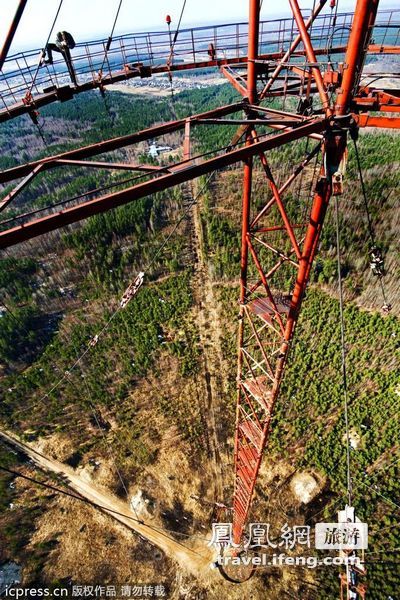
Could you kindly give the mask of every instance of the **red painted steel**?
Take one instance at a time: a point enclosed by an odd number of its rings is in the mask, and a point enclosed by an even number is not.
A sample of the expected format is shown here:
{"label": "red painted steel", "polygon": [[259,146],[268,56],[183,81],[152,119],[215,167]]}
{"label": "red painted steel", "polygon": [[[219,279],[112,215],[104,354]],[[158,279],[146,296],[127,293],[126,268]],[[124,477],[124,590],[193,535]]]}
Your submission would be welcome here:
{"label": "red painted steel", "polygon": [[243,77],[239,78],[237,74],[231,69],[226,66],[221,67],[221,71],[224,76],[239,93],[244,97],[247,95],[247,89],[244,84]]}
{"label": "red painted steel", "polygon": [[358,82],[361,75],[363,65],[365,60],[366,52],[370,39],[379,3],[379,0],[357,0],[355,11],[346,54],[341,87],[338,94],[336,104],[336,113],[342,115],[349,111],[350,102],[355,91],[355,87]]}
{"label": "red painted steel", "polygon": [[117,207],[150,194],[161,191],[232,164],[244,161],[256,155],[261,151],[266,151],[315,133],[319,133],[326,129],[327,120],[317,118],[294,128],[288,128],[285,132],[270,136],[252,145],[229,151],[208,160],[199,160],[186,166],[181,164],[174,170],[173,166],[168,167],[170,173],[131,187],[119,192],[94,199],[49,215],[40,219],[30,221],[22,225],[0,232],[0,248],[5,248],[33,238],[64,226]]}
{"label": "red painted steel", "polygon": [[[284,67],[284,65],[288,60],[292,56],[303,39],[300,33],[295,39],[288,50],[285,53],[277,66],[274,71],[271,75],[260,96],[261,99],[265,97],[272,86],[277,77]],[[327,1],[328,0],[321,0],[314,10],[310,17],[305,24],[305,28],[307,32],[308,32],[313,23],[320,12],[321,12]]]}
{"label": "red painted steel", "polygon": [[400,117],[371,116],[367,114],[363,114],[359,115],[353,115],[355,122],[361,127],[375,127],[379,128],[400,129]]}
{"label": "red painted steel", "polygon": [[0,71],[3,67],[4,63],[6,59],[16,32],[21,18],[27,3],[27,0],[19,0],[19,2],[14,16],[2,48],[0,52]]}
{"label": "red painted steel", "polygon": [[[0,173],[0,183],[5,183],[27,175],[40,164],[45,169],[51,169],[57,167],[57,161],[64,160],[78,160],[113,151],[143,141],[150,140],[159,136],[174,132],[185,128],[186,119],[180,119],[130,134],[100,142],[52,156],[48,157],[22,165],[8,169]],[[239,111],[243,108],[242,102],[221,107],[193,116],[193,119],[197,118],[199,119],[223,116]]]}
{"label": "red painted steel", "polygon": [[332,115],[329,99],[317,61],[315,52],[308,31],[298,4],[297,0],[289,0],[290,5],[299,30],[302,42],[303,42],[307,58],[311,65],[311,69],[315,82],[316,83],[323,107],[327,116]]}
{"label": "red painted steel", "polygon": [[0,201],[0,211],[3,211],[17,196],[22,190],[26,188],[29,184],[36,176],[42,169],[42,165],[40,163],[9,193]]}
{"label": "red painted steel", "polygon": [[385,112],[400,112],[400,90],[381,90],[370,87],[363,87],[353,99],[351,105],[354,110],[365,110]]}
{"label": "red painted steel", "polygon": [[[356,124],[363,126],[384,126],[391,122],[395,128],[399,121],[385,117],[351,114],[351,109],[372,101],[372,108],[398,110],[398,93],[391,91],[366,91],[357,97],[358,84],[377,10],[377,2],[358,0],[357,8],[360,12],[350,35],[341,82],[337,76],[334,81],[339,85],[335,113],[329,102],[327,86],[333,83],[331,78],[323,78],[297,0],[289,0],[310,65],[310,69],[326,115],[335,117],[327,126],[323,147],[324,158],[316,188],[304,238],[300,241],[297,232],[299,225],[290,222],[281,193],[291,184],[285,183],[278,191],[264,152],[259,155],[273,198],[251,219],[250,214],[251,184],[251,164],[245,167],[243,196],[240,309],[238,343],[238,398],[236,416],[235,455],[235,483],[233,503],[233,540],[239,546],[250,513],[252,497],[263,454],[268,438],[274,406],[278,397],[284,370],[311,270],[332,190],[332,176],[337,170],[346,150],[348,129]],[[290,264],[296,275],[294,288],[282,301],[274,290],[272,278],[283,264]],[[279,262],[267,271],[263,264],[265,260],[257,250],[256,243],[280,257]],[[258,226],[274,206],[278,209],[284,226]],[[259,279],[255,285],[250,285],[248,275],[250,267],[250,260],[256,269]],[[281,231],[281,242],[268,242],[259,235],[274,235]],[[251,5],[249,27],[257,27]],[[345,574],[341,579],[341,590],[350,586]],[[335,118],[349,114],[346,122]],[[360,586],[359,595],[364,598],[364,586]],[[253,141],[257,140],[256,132],[252,130]],[[280,251],[281,246],[290,250],[285,253]],[[295,179],[292,174],[290,183]]]}
{"label": "red painted steel", "polygon": [[[310,267],[315,254],[325,212],[331,192],[331,184],[322,171],[304,242],[301,250],[294,231],[295,226],[290,223],[280,193],[275,184],[264,153],[259,153],[273,197],[273,202],[268,202],[270,209],[274,203],[282,216],[283,226],[280,231],[289,238],[292,250],[299,263],[291,262],[298,274],[293,294],[288,304],[284,304],[275,297],[269,280],[288,257],[266,273],[253,242],[256,222],[261,218],[260,214],[250,220],[251,181],[252,163],[246,163],[244,170],[242,217],[242,233],[239,330],[238,337],[238,396],[236,416],[235,453],[235,485],[233,503],[233,537],[236,544],[240,543],[250,509],[252,497],[265,446],[267,441],[273,408],[279,391],[285,361],[308,279]],[[249,255],[260,277],[259,284],[249,292],[248,281]],[[255,79],[254,71],[248,71],[248,95],[253,98]],[[254,5],[250,2],[250,27],[257,27]],[[279,253],[273,243],[265,245],[274,253]],[[253,318],[261,319],[264,324],[259,328]],[[261,298],[253,296],[262,290],[265,295]],[[324,103],[327,98],[326,91],[320,95]],[[272,355],[270,350],[271,338],[275,346]],[[341,154],[339,148],[335,160],[340,161]],[[251,136],[254,143],[257,137],[253,130]],[[254,342],[253,348],[247,340],[252,338]],[[252,333],[250,337],[246,332],[249,328]],[[260,374],[261,364],[265,373]],[[262,208],[263,218],[267,211]],[[269,228],[263,228],[265,234]],[[328,113],[330,108],[325,104]],[[253,73],[251,80],[249,73]]]}
{"label": "red painted steel", "polygon": [[[238,393],[236,419],[235,452],[235,485],[233,501],[233,540],[239,544],[242,531],[238,525],[238,521],[245,514],[246,506],[246,495],[248,491],[247,476],[244,475],[244,469],[248,469],[247,472],[250,482],[253,476],[252,461],[244,463],[240,450],[242,437],[246,438],[256,447],[256,441],[260,434],[255,425],[251,432],[249,423],[244,423],[241,417],[241,409],[240,400],[242,393],[246,394],[241,385],[241,375],[243,364],[243,359],[240,350],[243,344],[244,327],[243,329],[244,305],[246,296],[248,257],[249,251],[247,240],[250,224],[250,207],[252,184],[253,157],[249,157],[245,162],[243,174],[242,211],[241,247],[240,282],[240,316],[238,338],[239,353],[238,358]],[[250,103],[255,104],[257,97],[257,89],[256,60],[258,56],[258,36],[260,5],[259,0],[250,0],[249,5],[248,65],[247,74],[247,95]],[[247,129],[246,140],[247,149],[252,146],[254,141],[250,131]]]}
{"label": "red painted steel", "polygon": [[382,46],[375,44],[370,44],[368,47],[368,53],[375,54],[400,54],[400,46],[390,45],[382,45]]}

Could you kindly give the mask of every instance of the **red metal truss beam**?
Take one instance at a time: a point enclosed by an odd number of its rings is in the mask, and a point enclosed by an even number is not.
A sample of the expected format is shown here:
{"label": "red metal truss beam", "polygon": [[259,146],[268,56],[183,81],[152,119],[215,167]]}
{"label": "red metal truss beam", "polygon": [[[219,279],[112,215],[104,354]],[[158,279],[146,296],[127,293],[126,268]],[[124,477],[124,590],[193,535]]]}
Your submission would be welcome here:
{"label": "red metal truss beam", "polygon": [[[250,0],[249,5],[249,17],[248,40],[247,74],[247,96],[250,104],[255,104],[257,101],[257,69],[256,62],[258,58],[259,33],[260,13],[260,4],[259,0]],[[251,145],[251,140],[249,137],[248,141]]]}
{"label": "red metal truss beam", "polygon": [[250,125],[258,125],[272,127],[279,125],[284,127],[288,127],[295,126],[302,121],[295,117],[298,115],[293,115],[292,120],[286,117],[276,118],[270,118],[238,119],[207,119],[197,120],[193,123],[198,124],[206,124],[219,125],[241,125],[245,124]]}
{"label": "red metal truss beam", "polygon": [[[87,158],[112,151],[147,140],[180,130],[185,128],[186,118],[173,121],[137,132],[86,146],[56,155],[44,158],[22,165],[8,169],[0,173],[0,183],[5,183],[27,175],[39,165],[43,165],[44,170],[57,167],[57,161],[68,160],[78,160]],[[228,115],[240,111],[243,107],[243,103],[235,103],[196,115],[192,118],[202,119]]]}
{"label": "red metal truss beam", "polygon": [[42,169],[42,165],[40,163],[9,193],[0,201],[0,211],[4,210],[29,184],[36,176]]}
{"label": "red metal truss beam", "polygon": [[[252,187],[252,178],[253,160],[249,158],[245,163],[243,173],[242,210],[241,243],[240,274],[240,315],[238,333],[238,361],[237,380],[238,384],[234,451],[235,455],[235,483],[233,499],[233,541],[239,545],[243,531],[243,525],[246,520],[248,511],[246,492],[248,488],[248,479],[240,469],[241,448],[240,427],[243,416],[242,415],[241,398],[243,394],[247,397],[246,391],[241,384],[241,377],[244,360],[244,355],[241,350],[244,342],[244,320],[245,312],[244,308],[247,291],[247,277],[249,254],[248,235],[250,227],[250,210]],[[250,61],[248,65],[247,88],[249,99],[252,98],[251,104],[255,104],[256,98],[255,90],[257,79],[254,62],[257,58],[258,47],[254,47],[255,34],[258,32],[259,22],[260,4],[259,0],[249,0],[249,26],[248,55],[252,62],[252,68],[250,72]],[[249,149],[256,145],[250,131],[247,130],[246,144]],[[255,427],[260,427],[260,423],[250,400],[248,405],[256,423]],[[261,459],[261,452],[257,457],[253,456],[253,460],[259,463]],[[254,487],[256,480],[255,476],[249,486]],[[248,455],[247,459],[251,461],[251,455]],[[242,485],[245,488],[242,493]]]}
{"label": "red metal truss beam", "polygon": [[[348,114],[344,130],[337,127],[327,131],[324,141],[322,166],[314,195],[305,236],[301,242],[296,236],[298,224],[290,222],[281,193],[277,188],[264,152],[259,154],[273,197],[251,220],[250,211],[253,161],[246,161],[244,173],[242,211],[242,230],[239,331],[238,336],[238,393],[235,438],[235,483],[233,501],[233,542],[239,546],[248,519],[254,490],[269,432],[274,406],[278,397],[284,370],[305,291],[316,252],[329,201],[332,194],[332,176],[338,169],[347,147],[347,131],[352,119],[360,126],[386,125],[390,122],[396,126],[399,121],[388,117],[350,114],[363,106],[392,113],[399,110],[399,96],[397,91],[379,90],[356,95],[376,16],[379,0],[357,0],[356,7],[334,110],[337,124]],[[334,114],[328,96],[327,83],[323,80],[309,36],[297,0],[289,0],[325,113],[328,117]],[[273,283],[271,275],[276,273],[283,263],[295,270],[295,288],[281,299],[278,292],[273,293]],[[249,40],[258,27],[254,9],[260,3],[256,0],[250,0]],[[341,595],[348,594],[352,584],[349,571],[341,576]],[[280,259],[272,268],[265,258],[265,248],[279,255]],[[272,221],[254,231],[254,224],[270,216]],[[249,272],[255,273],[258,282],[255,286],[248,283]],[[250,78],[251,61],[248,70],[248,90],[255,84],[254,77]],[[365,586],[358,586],[357,593],[364,598]],[[275,235],[270,242],[263,241],[262,236]],[[263,253],[258,254],[256,243],[262,244]],[[255,324],[257,319],[263,321],[262,325]],[[274,243],[274,238],[285,244]],[[293,254],[298,262],[290,259]],[[282,225],[275,223],[278,217]],[[255,131],[252,142],[256,141]],[[283,277],[287,280],[286,270]]]}
{"label": "red metal truss beam", "polygon": [[[284,117],[295,120],[298,119],[299,123],[307,120],[308,118],[301,115],[294,114],[279,110],[267,108],[262,106],[254,105],[251,104],[246,108],[254,113],[258,112]],[[322,135],[314,133],[309,135],[310,139],[320,140],[322,139]],[[277,129],[284,129],[286,125],[271,125],[272,128]]]}
{"label": "red metal truss beam", "polygon": [[369,110],[373,111],[392,112],[400,112],[400,90],[392,89],[394,90],[381,90],[374,88],[366,87],[361,89],[353,99],[351,105],[353,109]]}
{"label": "red metal truss beam", "polygon": [[[286,51],[281,60],[275,69],[260,95],[260,99],[264,98],[270,89],[277,77],[284,67],[284,63],[292,56],[302,40],[300,33],[292,43],[289,49]],[[308,31],[311,26],[318,15],[326,4],[327,0],[320,0],[319,4],[315,9],[305,24],[306,31]]]}
{"label": "red metal truss beam", "polygon": [[298,119],[300,123],[308,118],[305,116],[277,109],[274,109],[260,105],[250,104],[247,108],[252,111],[258,112],[275,115],[292,119]]}
{"label": "red metal truss beam", "polygon": [[[284,368],[311,268],[315,254],[331,192],[331,183],[322,171],[311,211],[298,265],[293,263],[297,273],[296,282],[287,313],[275,297],[271,302],[271,287],[268,283],[270,275],[281,265],[281,260],[267,275],[263,270],[262,264],[250,239],[252,235],[250,226],[247,233],[245,243],[250,253],[266,291],[265,300],[248,292],[241,293],[241,318],[239,322],[239,353],[237,422],[235,444],[235,488],[233,504],[233,533],[236,544],[240,541],[251,505],[251,501],[264,450],[267,442],[274,406],[278,396]],[[253,332],[254,345],[263,357],[267,352],[268,344],[265,327],[255,336],[252,311],[261,316],[268,305],[270,317],[263,317],[267,320],[276,319],[277,328],[269,325],[269,336],[276,340],[275,362],[272,355],[268,354],[268,365],[264,358],[265,366],[273,365],[273,376],[264,375],[260,375],[251,365],[260,365],[260,359],[251,359],[251,350],[244,342],[245,319]],[[339,145],[335,163],[339,161],[343,150]],[[288,236],[287,227],[281,227],[282,235]],[[247,283],[245,272],[242,279]],[[292,231],[295,226],[291,225]]]}
{"label": "red metal truss beam", "polygon": [[358,114],[360,115],[353,114],[353,118],[359,127],[372,127],[381,128],[396,129],[400,129],[400,117],[371,116],[368,114]]}
{"label": "red metal truss beam", "polygon": [[32,221],[5,231],[0,232],[0,248],[11,246],[67,225],[120,206],[132,201],[155,193],[235,163],[245,161],[261,152],[273,149],[290,142],[297,140],[314,133],[321,133],[329,126],[329,120],[317,118],[297,127],[269,137],[251,145],[229,151],[216,157],[184,166],[178,165],[175,171],[173,166],[169,166],[170,173],[150,180],[127,189],[97,198]]}
{"label": "red metal truss beam", "polygon": [[84,161],[74,160],[58,159],[53,162],[40,163],[9,193],[0,201],[0,212],[2,212],[31,182],[37,175],[45,170],[59,166],[73,166],[99,169],[120,170],[137,171],[147,173],[164,173],[170,170],[166,167],[158,167],[154,165],[140,165],[120,163],[113,163],[98,161]]}
{"label": "red metal truss beam", "polygon": [[16,32],[21,18],[27,3],[27,0],[19,0],[19,2],[14,16],[2,48],[0,52],[0,70],[2,69]]}
{"label": "red metal truss beam", "polygon": [[[139,165],[77,160],[82,157],[89,158],[96,155],[112,151],[144,140],[148,140],[181,129],[185,129],[185,140],[187,130],[191,125],[224,124],[263,124],[273,129],[283,130],[298,123],[305,123],[311,119],[303,116],[278,110],[238,103],[189,117],[181,120],[167,123],[124,136],[89,145],[79,149],[67,151],[61,154],[50,156],[0,172],[0,183],[6,183],[24,176],[28,179],[17,186],[19,191],[29,183],[34,175],[40,170],[47,170],[56,168],[62,165],[67,165],[94,168],[107,168],[112,169],[135,170],[147,172],[168,172],[169,166]],[[261,112],[267,116],[261,121],[260,119],[246,120],[232,119],[226,120],[220,117],[243,109]],[[320,139],[320,134],[309,134],[312,139]],[[14,190],[9,194],[14,197]],[[212,118],[214,115],[219,118]]]}
{"label": "red metal truss beam", "polygon": [[346,55],[341,84],[336,101],[336,114],[342,115],[349,111],[351,101],[359,82],[374,24],[379,3],[379,0],[357,0]]}
{"label": "red metal truss beam", "polygon": [[382,45],[382,46],[374,44],[369,44],[368,49],[368,53],[375,54],[400,54],[400,46]]}
{"label": "red metal truss beam", "polygon": [[295,65],[289,64],[285,67],[288,69],[292,72],[298,75],[302,78],[311,78],[311,73],[309,69],[305,69]]}
{"label": "red metal truss beam", "polygon": [[[233,502],[233,539],[236,544],[240,543],[251,506],[252,497],[269,431],[274,406],[278,396],[288,354],[321,232],[332,189],[331,176],[337,169],[346,149],[347,131],[336,129],[334,133],[327,133],[323,148],[323,165],[316,187],[305,235],[301,241],[295,234],[298,226],[289,219],[280,190],[276,187],[265,153],[259,154],[273,198],[250,219],[251,180],[252,162],[248,161],[245,165],[243,186],[239,332],[238,337],[238,398],[236,416],[235,449],[235,484]],[[357,0],[361,18],[357,18],[355,29],[351,32],[336,109],[339,117],[349,113],[354,93],[357,87],[375,18],[377,0],[372,0],[368,9],[369,0]],[[289,0],[326,116],[332,115],[327,89],[317,62],[315,52],[297,1]],[[279,301],[278,295],[273,293],[273,284],[270,280],[282,264],[290,264],[295,271],[295,284],[287,305]],[[279,262],[264,272],[264,256],[257,253],[256,242],[280,257]],[[257,0],[250,0],[249,36],[259,25],[254,17]],[[286,252],[281,252],[275,243],[262,240],[260,236],[277,235],[278,231]],[[273,206],[278,210],[273,213],[275,220],[279,214],[282,226],[273,221],[267,226],[259,226],[260,219],[268,218]],[[251,261],[259,281],[255,286],[248,286],[249,261]],[[254,77],[250,77],[251,62],[248,64],[248,90],[256,83]],[[287,189],[296,176],[292,175],[282,188]],[[249,114],[254,115],[260,108],[251,105]],[[253,319],[264,321],[258,330]],[[253,131],[253,143],[257,139]],[[297,262],[290,259],[293,254]]]}
{"label": "red metal truss beam", "polygon": [[121,163],[114,163],[99,161],[87,161],[68,159],[57,159],[53,162],[56,164],[48,163],[55,167],[60,165],[90,168],[116,170],[122,170],[137,171],[149,173],[153,173],[167,170],[164,167],[156,166],[157,165]]}
{"label": "red metal truss beam", "polygon": [[242,77],[235,73],[233,70],[226,66],[225,66],[220,69],[224,76],[231,84],[243,97],[247,97],[247,88],[243,85],[245,82]]}
{"label": "red metal truss beam", "polygon": [[312,64],[311,69],[321,100],[321,102],[327,116],[332,115],[329,99],[317,61],[316,56],[309,34],[300,9],[297,0],[289,0],[290,5],[303,43],[308,61]]}
{"label": "red metal truss beam", "polygon": [[[298,98],[301,93],[302,82],[298,79],[296,82],[288,83],[274,89],[268,93],[268,98],[272,98],[293,96]],[[318,91],[314,84],[308,87],[308,94],[312,94]],[[312,74],[309,75],[310,80],[312,80]]]}
{"label": "red metal truss beam", "polygon": [[[311,161],[317,155],[321,148],[321,144],[318,144],[308,155],[293,171],[291,175],[278,191],[281,196],[290,186],[296,178]],[[270,208],[275,201],[275,198],[272,198],[254,218],[251,223],[251,228],[254,229],[259,220],[263,217]]]}
{"label": "red metal truss beam", "polygon": [[267,159],[264,153],[261,153],[260,156],[261,163],[263,167],[268,180],[269,186],[273,194],[274,200],[278,208],[282,218],[286,230],[292,245],[296,257],[300,260],[301,254],[295,234],[294,229],[289,219],[280,193],[276,185],[269,167]]}

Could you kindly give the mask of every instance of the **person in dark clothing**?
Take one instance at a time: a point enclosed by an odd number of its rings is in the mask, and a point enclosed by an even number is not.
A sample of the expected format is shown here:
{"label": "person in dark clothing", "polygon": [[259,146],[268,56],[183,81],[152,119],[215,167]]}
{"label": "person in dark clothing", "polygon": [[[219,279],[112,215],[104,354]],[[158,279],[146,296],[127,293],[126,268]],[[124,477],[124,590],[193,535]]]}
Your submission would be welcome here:
{"label": "person in dark clothing", "polygon": [[71,34],[65,31],[57,32],[56,42],[47,44],[45,51],[45,57],[47,54],[47,58],[43,59],[45,64],[53,64],[53,52],[61,53],[67,65],[70,76],[75,86],[77,85],[76,75],[73,67],[71,55],[71,51],[75,46],[75,42]]}

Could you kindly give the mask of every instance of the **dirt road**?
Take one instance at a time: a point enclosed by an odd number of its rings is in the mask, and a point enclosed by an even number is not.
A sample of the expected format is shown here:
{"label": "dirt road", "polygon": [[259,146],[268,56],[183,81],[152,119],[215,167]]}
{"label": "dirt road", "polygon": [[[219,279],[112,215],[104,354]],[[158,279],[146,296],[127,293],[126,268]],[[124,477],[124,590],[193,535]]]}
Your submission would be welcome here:
{"label": "dirt road", "polygon": [[[223,464],[217,430],[217,422],[216,415],[220,399],[224,393],[222,383],[222,375],[224,371],[222,352],[220,321],[217,303],[203,250],[201,218],[199,203],[195,203],[190,214],[191,222],[192,247],[194,255],[194,263],[193,292],[198,311],[197,323],[202,350],[203,374],[202,374],[205,391],[204,413],[208,434],[209,449],[213,459],[215,492],[214,499],[218,502],[224,501],[224,479]],[[189,201],[193,201],[193,191],[191,182],[184,185],[184,194],[188,196]]]}
{"label": "dirt road", "polygon": [[107,491],[84,480],[70,467],[51,458],[45,456],[39,452],[30,444],[22,442],[12,433],[0,431],[0,438],[20,451],[35,463],[41,470],[61,475],[69,488],[84,498],[100,506],[103,511],[130,529],[140,534],[162,550],[170,558],[176,561],[181,568],[200,578],[204,575],[208,580],[217,574],[210,570],[210,564],[213,559],[212,553],[205,540],[194,538],[188,539],[181,543],[172,538],[168,533],[161,530],[151,524],[137,522],[134,515],[127,504]]}

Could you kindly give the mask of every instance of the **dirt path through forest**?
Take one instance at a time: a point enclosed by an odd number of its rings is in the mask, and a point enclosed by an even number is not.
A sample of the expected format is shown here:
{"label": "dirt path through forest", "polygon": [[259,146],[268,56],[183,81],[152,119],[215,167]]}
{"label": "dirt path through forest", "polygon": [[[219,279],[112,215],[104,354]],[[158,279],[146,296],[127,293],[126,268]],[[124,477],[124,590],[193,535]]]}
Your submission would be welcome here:
{"label": "dirt path through forest", "polygon": [[[214,577],[214,571],[210,570],[210,564],[213,559],[212,550],[207,546],[207,542],[198,538],[188,539],[181,543],[173,538],[169,533],[155,526],[144,521],[138,522],[127,503],[121,500],[106,490],[85,480],[72,468],[52,458],[45,456],[35,449],[33,445],[25,443],[9,432],[0,431],[0,439],[11,445],[32,460],[34,464],[44,471],[61,475],[68,488],[101,508],[103,512],[109,515],[130,529],[135,531],[157,546],[170,558],[176,561],[180,567],[198,577],[204,576],[208,579]],[[58,483],[55,487],[61,487]]]}
{"label": "dirt path through forest", "polygon": [[[218,435],[218,414],[220,402],[225,391],[223,383],[226,372],[222,351],[222,335],[218,305],[214,292],[213,284],[210,277],[205,256],[202,235],[201,212],[199,199],[194,205],[190,216],[191,220],[189,225],[192,238],[192,244],[194,264],[193,291],[196,306],[198,310],[197,324],[199,332],[201,345],[205,394],[204,410],[208,436],[209,449],[212,456],[215,479],[215,502],[223,502],[227,500],[224,496],[224,466],[223,451]],[[193,186],[191,182],[184,185],[184,195],[193,202]]]}

